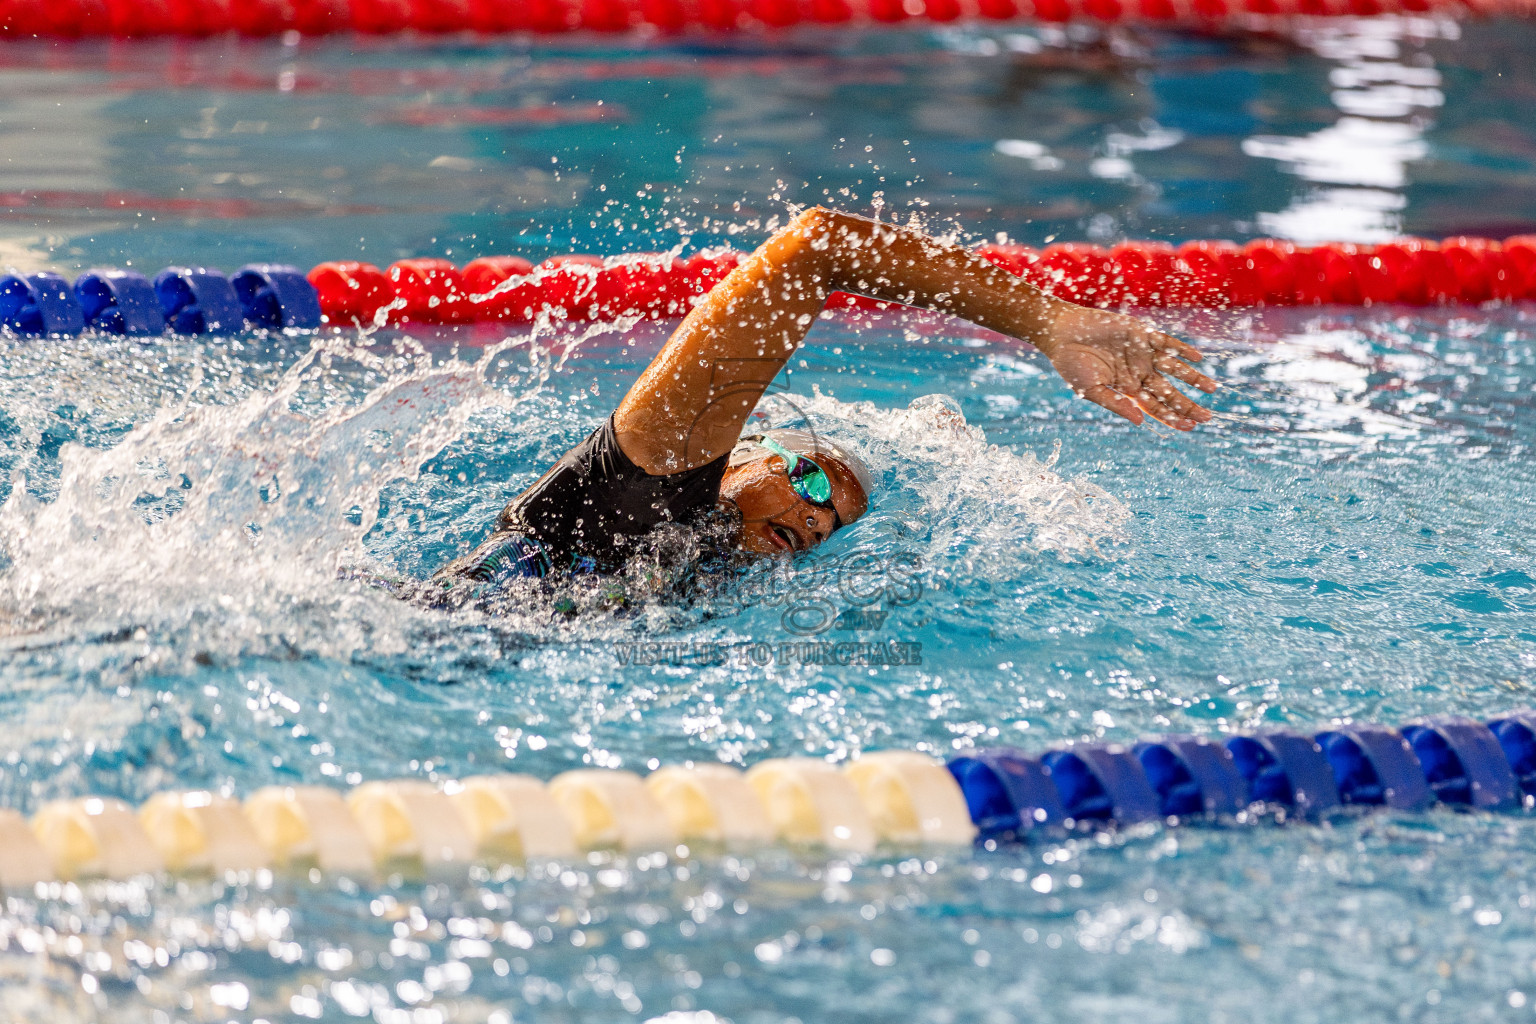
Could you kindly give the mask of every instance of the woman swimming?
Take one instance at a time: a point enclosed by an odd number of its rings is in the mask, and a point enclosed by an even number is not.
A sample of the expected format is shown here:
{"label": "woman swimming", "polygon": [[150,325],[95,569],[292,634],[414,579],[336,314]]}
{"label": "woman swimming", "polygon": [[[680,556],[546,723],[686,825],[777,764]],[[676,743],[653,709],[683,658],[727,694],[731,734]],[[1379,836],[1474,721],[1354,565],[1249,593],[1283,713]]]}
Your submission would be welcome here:
{"label": "woman swimming", "polygon": [[538,577],[561,571],[610,572],[619,568],[652,531],[668,523],[694,527],[719,509],[731,515],[730,536],[738,549],[761,554],[805,551],[865,514],[872,481],[860,458],[834,442],[804,431],[775,430],[742,438],[741,429],[769,385],[801,343],[832,291],[845,291],[951,314],[1037,346],[1077,394],[1138,424],[1147,416],[1184,431],[1212,415],[1169,382],[1170,377],[1210,393],[1217,384],[1189,364],[1203,358],[1195,348],[1123,314],[1086,308],[1055,298],[961,248],[907,228],[817,208],[804,212],[755,251],[693,308],[625,396],[612,416],[504,509],[490,538],[434,575],[429,589],[454,599],[514,577]]}

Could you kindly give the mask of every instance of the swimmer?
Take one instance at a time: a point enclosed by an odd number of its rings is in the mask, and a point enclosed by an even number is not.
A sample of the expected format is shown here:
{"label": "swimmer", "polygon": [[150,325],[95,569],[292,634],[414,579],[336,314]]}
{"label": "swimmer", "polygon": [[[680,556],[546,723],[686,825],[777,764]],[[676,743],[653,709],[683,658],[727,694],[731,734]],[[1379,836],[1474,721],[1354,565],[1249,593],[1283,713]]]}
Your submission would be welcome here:
{"label": "swimmer", "polygon": [[809,550],[866,513],[874,484],[860,457],[834,441],[805,431],[772,430],[743,437],[740,432],[762,395],[802,342],[832,292],[845,291],[950,314],[1031,344],[1043,352],[1075,393],[1139,425],[1148,415],[1175,429],[1188,430],[1212,416],[1170,381],[1169,377],[1210,394],[1217,384],[1190,364],[1203,358],[1195,348],[1123,314],[1087,308],[1054,298],[970,252],[914,230],[815,207],[802,213],[742,262],[690,312],[605,422],[503,510],[491,535],[473,551],[438,570],[427,587],[441,598],[467,597],[512,578],[618,570],[651,531],[670,523],[691,527],[723,511],[736,549],[773,556]]}

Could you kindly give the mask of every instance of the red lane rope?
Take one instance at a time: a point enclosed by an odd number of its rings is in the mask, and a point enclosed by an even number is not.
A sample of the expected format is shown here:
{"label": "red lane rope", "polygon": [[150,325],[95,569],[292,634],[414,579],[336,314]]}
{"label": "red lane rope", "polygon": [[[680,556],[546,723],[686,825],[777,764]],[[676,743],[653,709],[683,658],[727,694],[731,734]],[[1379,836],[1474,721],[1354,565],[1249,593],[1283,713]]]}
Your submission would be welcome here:
{"label": "red lane rope", "polygon": [[383,35],[402,31],[508,33],[625,32],[646,27],[667,33],[695,28],[712,31],[789,28],[798,24],[949,22],[963,19],[1109,22],[1138,21],[1216,26],[1258,17],[1368,16],[1389,13],[1533,16],[1536,0],[0,0],[0,38],[107,36],[119,38],[158,36],[200,37],[235,32],[250,36],[268,36],[293,31],[315,36],[349,31]]}
{"label": "red lane rope", "polygon": [[[1457,236],[1438,243],[1411,237],[1380,245],[1331,244],[1306,248],[1270,238],[1239,245],[1222,241],[1193,241],[1177,247],[1161,242],[1129,241],[1110,248],[1063,242],[1038,251],[1021,245],[984,245],[975,251],[982,257],[1058,297],[1096,307],[1189,307],[1219,309],[1248,306],[1405,304],[1419,306],[1536,300],[1536,234],[1502,241]],[[558,256],[536,265],[516,256],[484,257],[459,268],[445,259],[404,259],[385,269],[357,261],[324,262],[308,273],[329,325],[370,324],[382,308],[387,324],[457,324],[481,321],[528,323],[541,315],[580,320],[605,320],[623,316],[680,317],[746,256],[727,249],[707,250],[682,260],[659,254],[639,254],[605,259],[588,255]],[[894,308],[896,304],[838,293],[831,304],[880,309]]]}

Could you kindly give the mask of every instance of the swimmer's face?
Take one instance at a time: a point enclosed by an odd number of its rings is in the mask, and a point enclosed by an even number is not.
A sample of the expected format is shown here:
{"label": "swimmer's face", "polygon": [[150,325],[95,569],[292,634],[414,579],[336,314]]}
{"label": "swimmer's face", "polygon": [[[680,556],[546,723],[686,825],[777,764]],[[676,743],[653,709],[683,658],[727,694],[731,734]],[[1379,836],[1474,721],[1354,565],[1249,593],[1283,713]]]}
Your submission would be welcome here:
{"label": "swimmer's face", "polygon": [[827,475],[831,486],[831,509],[807,501],[796,493],[789,480],[783,457],[770,455],[727,468],[721,484],[720,496],[735,505],[742,517],[742,526],[736,542],[741,550],[761,554],[775,554],[808,550],[828,538],[839,523],[852,523],[867,510],[867,498],[854,475],[839,462],[819,455],[816,460]]}

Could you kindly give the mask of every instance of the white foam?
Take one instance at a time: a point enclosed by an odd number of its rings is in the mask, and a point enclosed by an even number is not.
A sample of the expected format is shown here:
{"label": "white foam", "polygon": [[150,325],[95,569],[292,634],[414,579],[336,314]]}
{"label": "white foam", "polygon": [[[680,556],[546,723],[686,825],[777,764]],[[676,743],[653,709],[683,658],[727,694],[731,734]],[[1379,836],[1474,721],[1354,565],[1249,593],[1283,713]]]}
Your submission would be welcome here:
{"label": "white foam", "polygon": [[1018,452],[989,443],[982,429],[968,424],[957,402],[944,394],[915,398],[905,409],[880,408],[869,402],[844,403],[818,392],[808,399],[770,398],[762,409],[769,420],[808,417],[818,429],[853,447],[870,465],[883,491],[872,502],[872,515],[899,515],[920,521],[928,538],[921,546],[934,561],[943,562],[947,552],[988,553],[975,567],[989,576],[985,565],[1012,562],[1016,556],[1049,553],[1063,557],[1103,555],[1106,545],[1123,541],[1130,510],[1105,490],[1087,480],[1066,478],[1056,470],[1057,453],[1041,461],[1032,451]]}

